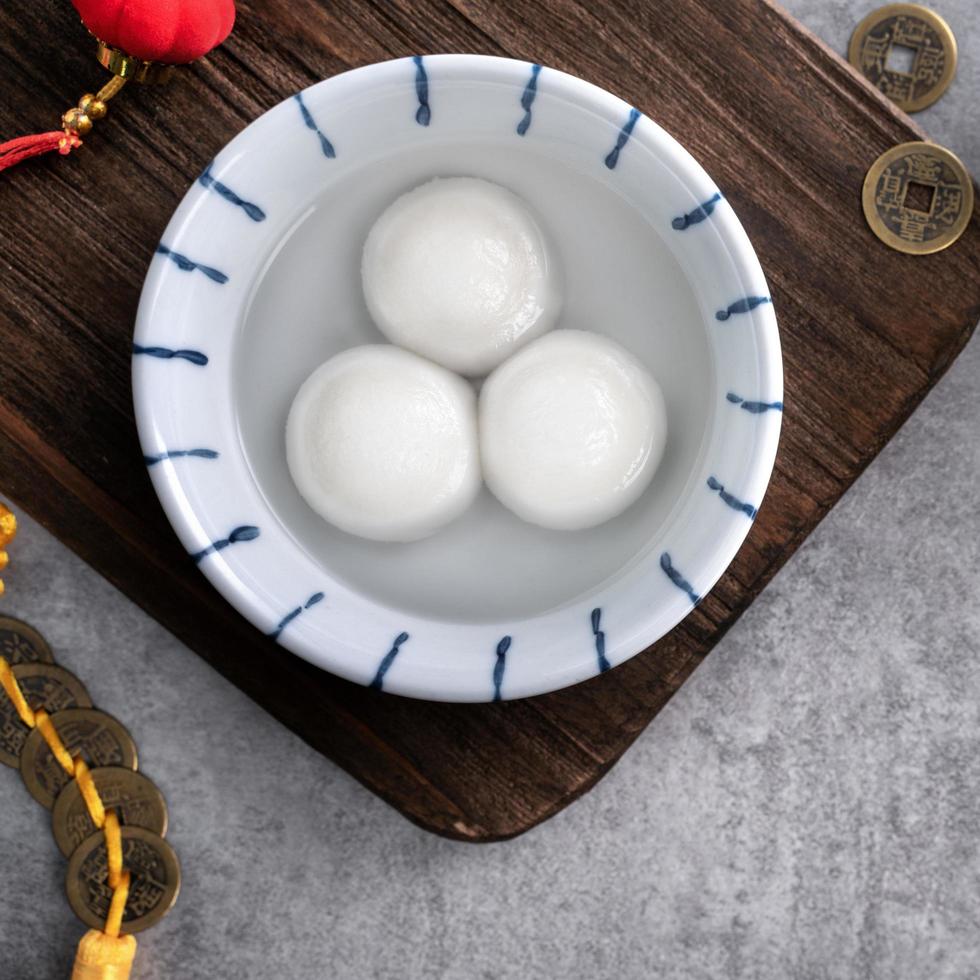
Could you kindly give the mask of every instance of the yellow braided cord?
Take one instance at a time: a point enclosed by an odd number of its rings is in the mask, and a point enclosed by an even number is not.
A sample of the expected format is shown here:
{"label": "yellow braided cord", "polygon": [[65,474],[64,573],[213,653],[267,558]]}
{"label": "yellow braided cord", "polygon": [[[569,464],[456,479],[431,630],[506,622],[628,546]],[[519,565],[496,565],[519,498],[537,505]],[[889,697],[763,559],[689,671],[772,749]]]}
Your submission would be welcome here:
{"label": "yellow braided cord", "polygon": [[117,938],[121,928],[123,915],[128,897],[130,882],[130,874],[127,869],[121,873],[118,883],[114,886],[114,890],[105,924],[103,931],[111,938]]}
{"label": "yellow braided cord", "polygon": [[56,759],[70,776],[74,776],[74,761],[64,744],[53,723],[50,716],[45,709],[39,708],[35,713],[36,726]]}
{"label": "yellow braided cord", "polygon": [[80,791],[94,825],[100,829],[104,826],[106,819],[106,812],[93,778],[86,762],[79,756],[74,756],[74,775]]}
{"label": "yellow braided cord", "polygon": [[107,848],[108,868],[108,885],[115,890],[119,887],[123,870],[122,863],[121,835],[118,815],[116,810],[109,810],[105,815],[105,821],[103,829]]}
{"label": "yellow braided cord", "polygon": [[[9,562],[9,557],[5,549],[15,536],[17,531],[17,523],[15,515],[4,505],[0,503],[0,570],[6,568]],[[4,594],[4,583],[0,578],[0,595]]]}
{"label": "yellow braided cord", "polygon": [[90,930],[82,937],[77,950],[71,980],[128,980],[137,948],[135,936],[129,935],[125,936],[111,937],[99,930]]}
{"label": "yellow braided cord", "polygon": [[4,505],[0,503],[0,546],[4,546],[10,542],[15,537],[17,530],[17,521],[15,515]]}
{"label": "yellow braided cord", "polygon": [[8,662],[0,656],[0,684],[15,707],[22,722],[30,728],[34,728],[36,723],[35,713],[28,704]]}

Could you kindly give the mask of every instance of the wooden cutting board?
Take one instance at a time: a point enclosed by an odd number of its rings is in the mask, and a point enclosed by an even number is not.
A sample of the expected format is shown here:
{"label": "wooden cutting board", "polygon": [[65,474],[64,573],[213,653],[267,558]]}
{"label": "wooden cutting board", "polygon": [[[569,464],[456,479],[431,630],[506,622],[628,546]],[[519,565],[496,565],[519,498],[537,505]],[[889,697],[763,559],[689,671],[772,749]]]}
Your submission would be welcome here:
{"label": "wooden cutting board", "polygon": [[[918,404],[961,349],[980,315],[980,222],[975,219],[957,246],[936,255],[911,258],[886,249],[866,229],[859,195],[865,170],[886,147],[921,136],[916,128],[789,16],[763,0],[406,2],[246,0],[229,43],[164,89],[130,87],[77,155],[31,162],[0,177],[0,243],[5,280],[0,301],[0,491],[12,498],[275,716],[419,825],[441,834],[478,842],[516,835],[555,813],[593,785],[623,753]],[[411,701],[358,688],[314,669],[259,635],[212,590],[176,541],[151,490],[136,438],[129,392],[130,340],[141,280],[170,213],[204,165],[228,139],[265,109],[322,77],[388,57],[447,51],[508,55],[573,72],[626,98],[680,139],[715,178],[746,226],[772,286],[784,349],[786,388],[784,429],[773,482],[747,542],[718,586],[674,632],[630,662],[573,689],[519,702],[461,707]],[[52,128],[61,112],[102,80],[86,36],[67,1],[36,0],[0,7],[0,89],[4,96],[3,137]]]}

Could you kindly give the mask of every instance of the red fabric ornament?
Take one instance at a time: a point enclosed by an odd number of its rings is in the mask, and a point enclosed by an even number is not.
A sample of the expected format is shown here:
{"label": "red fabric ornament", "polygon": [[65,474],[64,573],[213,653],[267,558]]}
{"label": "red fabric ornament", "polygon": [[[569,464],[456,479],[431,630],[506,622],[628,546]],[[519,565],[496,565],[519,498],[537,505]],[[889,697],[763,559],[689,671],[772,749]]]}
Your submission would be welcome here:
{"label": "red fabric ornament", "polygon": [[64,156],[83,144],[80,137],[92,129],[93,122],[106,114],[106,104],[131,76],[137,81],[160,80],[172,70],[169,66],[193,61],[208,53],[229,35],[235,20],[235,0],[71,0],[87,28],[99,41],[99,61],[115,74],[96,94],[85,94],[77,105],[62,115],[62,130],[15,138],[0,144],[0,172],[23,161],[55,150]]}
{"label": "red fabric ornament", "polygon": [[235,17],[234,0],[71,0],[87,28],[99,40],[132,56],[146,61],[179,64],[196,60],[224,41],[231,31]]}

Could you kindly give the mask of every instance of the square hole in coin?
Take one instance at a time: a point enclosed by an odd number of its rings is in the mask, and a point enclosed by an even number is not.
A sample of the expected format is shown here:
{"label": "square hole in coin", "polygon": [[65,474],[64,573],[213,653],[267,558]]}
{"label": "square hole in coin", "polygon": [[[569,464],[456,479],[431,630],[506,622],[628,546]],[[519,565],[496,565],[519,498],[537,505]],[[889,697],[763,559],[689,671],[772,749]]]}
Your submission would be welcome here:
{"label": "square hole in coin", "polygon": [[902,206],[908,209],[925,214],[931,214],[936,189],[934,186],[920,183],[910,180],[906,185]]}
{"label": "square hole in coin", "polygon": [[886,58],[885,69],[891,72],[912,76],[915,59],[918,52],[916,48],[894,43],[889,46]]}

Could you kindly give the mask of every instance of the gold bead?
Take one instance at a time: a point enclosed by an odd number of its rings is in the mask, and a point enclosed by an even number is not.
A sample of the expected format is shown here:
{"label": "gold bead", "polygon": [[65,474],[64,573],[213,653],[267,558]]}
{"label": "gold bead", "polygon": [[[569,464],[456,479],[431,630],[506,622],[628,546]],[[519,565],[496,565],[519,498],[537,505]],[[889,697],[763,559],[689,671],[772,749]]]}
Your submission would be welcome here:
{"label": "gold bead", "polygon": [[63,115],[62,122],[65,129],[80,135],[85,135],[91,131],[93,124],[89,116],[77,107],[68,111]]}
{"label": "gold bead", "polygon": [[104,118],[107,113],[107,106],[105,102],[97,98],[94,94],[89,93],[84,95],[79,101],[78,108],[93,120],[98,120]]}

